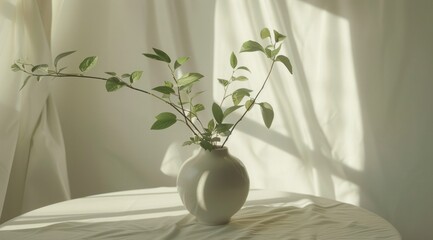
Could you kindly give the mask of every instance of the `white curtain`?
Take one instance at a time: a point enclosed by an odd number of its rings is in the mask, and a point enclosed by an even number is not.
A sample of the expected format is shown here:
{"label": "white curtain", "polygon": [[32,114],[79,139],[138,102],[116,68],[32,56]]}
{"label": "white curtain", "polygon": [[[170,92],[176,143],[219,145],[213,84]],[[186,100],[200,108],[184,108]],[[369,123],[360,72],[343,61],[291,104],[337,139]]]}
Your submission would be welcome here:
{"label": "white curtain", "polygon": [[29,83],[27,87],[19,92],[24,76],[11,71],[10,66],[18,59],[29,61],[50,63],[51,59],[49,42],[50,36],[49,24],[50,18],[41,18],[41,12],[50,16],[50,6],[48,1],[41,5],[34,1],[2,1],[0,3],[0,38],[2,42],[0,52],[1,56],[0,61],[0,176],[0,206],[1,222],[9,219],[29,210],[56,202],[70,199],[69,187],[66,169],[65,152],[62,134],[57,112],[49,89],[48,82],[43,82],[39,84]]}
{"label": "white curtain", "polygon": [[[364,207],[377,213],[391,222],[401,231],[404,239],[429,239],[433,236],[428,229],[433,215],[430,205],[433,194],[430,184],[433,178],[429,172],[433,168],[431,141],[433,134],[433,110],[428,104],[432,102],[433,78],[432,62],[433,44],[433,31],[429,24],[433,19],[433,1],[342,1],[217,1],[215,21],[215,36],[229,36],[229,40],[215,42],[215,74],[227,72],[227,67],[219,64],[233,47],[240,44],[244,38],[257,38],[257,31],[264,26],[269,26],[288,34],[289,46],[282,50],[291,57],[294,67],[294,77],[284,74],[284,67],[271,78],[271,84],[262,99],[272,99],[278,116],[270,132],[260,125],[260,113],[250,113],[249,120],[241,126],[236,139],[231,139],[238,156],[245,160],[253,179],[253,186],[301,192],[332,198]],[[253,56],[248,56],[252,66],[263,73],[265,65],[259,64]]]}
{"label": "white curtain", "polygon": [[[287,35],[282,52],[291,58],[294,69],[293,77],[281,66],[277,67],[260,100],[272,103],[276,114],[272,129],[264,128],[258,108],[250,112],[228,143],[231,152],[243,160],[248,169],[253,187],[305,193],[331,198],[361,206],[377,213],[392,223],[402,234],[404,239],[433,239],[429,226],[433,213],[430,206],[433,192],[430,186],[433,150],[431,146],[433,114],[431,106],[433,85],[433,29],[430,25],[433,19],[433,1],[375,0],[367,1],[253,0],[231,1],[227,0],[207,1],[196,0],[178,1],[162,0],[82,1],[56,1],[53,17],[51,50],[53,55],[70,50],[80,50],[62,62],[71,71],[76,71],[78,63],[86,56],[99,55],[99,63],[92,72],[101,76],[105,70],[123,73],[141,69],[145,72],[138,86],[149,89],[170,77],[163,65],[145,59],[141,54],[154,47],[162,49],[174,57],[191,56],[184,71],[198,71],[205,75],[200,87],[208,93],[201,97],[206,106],[223,94],[216,79],[230,76],[229,58],[231,51],[237,52],[244,40],[260,40],[258,33],[265,26]],[[123,89],[113,93],[106,93],[102,82],[72,79],[51,81],[45,96],[53,95],[63,129],[71,190],[73,197],[118,190],[173,185],[178,166],[194,149],[179,147],[189,132],[183,126],[177,125],[165,131],[149,131],[155,115],[168,109],[146,96]],[[2,157],[10,156],[1,169],[10,169],[15,150],[10,150],[17,140],[21,117],[17,114],[18,94],[7,101],[12,108],[1,107]],[[254,72],[246,86],[257,90],[268,66],[257,53],[238,54],[239,61]],[[18,83],[9,80],[18,76],[8,71],[9,64],[2,64],[3,87]],[[46,82],[29,86],[19,97],[30,96],[45,86]],[[58,121],[48,121],[47,127],[58,129]],[[48,107],[53,105],[48,96],[41,105]],[[61,143],[61,132],[55,130],[57,142]],[[2,174],[0,185],[10,179]],[[7,34],[12,44],[18,39]],[[59,185],[66,183],[62,173]],[[44,31],[34,31],[38,37]],[[45,59],[32,58],[37,62]],[[16,114],[2,114],[8,111]]]}

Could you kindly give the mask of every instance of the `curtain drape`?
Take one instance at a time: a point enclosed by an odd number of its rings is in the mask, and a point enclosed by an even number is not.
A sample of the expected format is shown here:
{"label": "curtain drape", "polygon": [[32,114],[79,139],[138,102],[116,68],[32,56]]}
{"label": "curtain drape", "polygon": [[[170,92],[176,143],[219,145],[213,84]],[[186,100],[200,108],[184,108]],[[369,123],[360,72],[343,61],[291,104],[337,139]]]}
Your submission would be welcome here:
{"label": "curtain drape", "polygon": [[[433,215],[430,204],[433,194],[430,184],[433,180],[431,173],[433,150],[431,146],[433,111],[429,104],[432,100],[433,76],[433,29],[429,25],[433,19],[433,2],[420,0],[345,1],[275,0],[234,1],[224,0],[209,1],[193,0],[181,1],[159,0],[146,1],[130,0],[126,2],[104,0],[58,1],[53,13],[52,55],[71,50],[80,50],[61,62],[73,72],[85,56],[99,55],[99,63],[91,73],[102,74],[106,71],[125,73],[140,69],[145,72],[137,87],[149,89],[170,77],[164,66],[147,60],[140,54],[154,47],[162,49],[174,57],[191,56],[184,71],[197,71],[206,76],[199,87],[207,92],[201,96],[207,108],[223,94],[217,79],[231,76],[229,58],[232,51],[238,53],[240,46],[246,40],[260,40],[259,31],[264,27],[275,29],[288,36],[281,52],[289,56],[294,67],[294,75],[289,75],[283,66],[277,66],[260,100],[273,104],[275,115],[274,124],[269,131],[262,122],[259,109],[252,109],[228,143],[231,153],[242,159],[249,172],[253,188],[267,188],[313,194],[351,203],[374,211],[395,225],[405,239],[430,239],[429,222]],[[146,96],[123,89],[113,93],[106,93],[102,82],[72,79],[51,82],[44,99],[42,106],[52,106],[52,98],[57,107],[65,141],[72,197],[117,190],[172,185],[179,166],[194,148],[180,146],[189,132],[179,124],[166,131],[149,131],[155,115],[168,109]],[[18,138],[21,118],[16,109],[18,98],[16,94],[1,111],[2,137],[2,157],[15,155],[10,150]],[[254,72],[243,86],[257,91],[269,65],[261,59],[259,53],[238,54],[238,61]],[[43,82],[25,89],[20,98],[36,92],[32,88],[44,88]],[[54,128],[59,144],[61,137],[57,120],[45,127]],[[2,65],[2,76],[18,77],[6,71],[10,64]],[[6,162],[1,171],[10,170],[12,161]],[[8,81],[3,82],[18,88],[16,81]],[[2,174],[0,185],[9,179]],[[14,38],[8,34],[11,44]]]}
{"label": "curtain drape", "polygon": [[41,5],[35,1],[1,1],[0,14],[0,22],[1,26],[0,39],[2,39],[0,65],[1,83],[0,94],[0,204],[1,222],[33,209],[70,198],[69,187],[67,175],[64,143],[57,112],[49,89],[48,82],[42,82],[38,84],[31,82],[20,91],[24,75],[11,72],[10,66],[18,59],[29,61],[51,63],[49,40],[49,27],[41,16],[42,11],[49,15],[51,9],[48,1]]}
{"label": "curtain drape", "polygon": [[[264,26],[275,28],[288,35],[289,46],[281,50],[289,55],[294,65],[294,77],[288,76],[281,71],[273,75],[263,99],[271,99],[278,115],[270,132],[260,125],[260,112],[248,114],[249,120],[240,127],[232,145],[253,176],[252,186],[301,192],[333,198],[372,210],[392,222],[402,233],[404,239],[432,239],[428,224],[433,215],[429,205],[433,195],[432,189],[429,185],[433,179],[429,173],[433,166],[431,161],[433,154],[431,147],[433,112],[429,104],[433,99],[430,92],[433,88],[432,70],[433,30],[429,25],[433,17],[433,3],[429,1],[305,1],[217,1],[215,17],[215,36],[230,36],[228,40],[215,42],[214,59],[215,74],[227,72],[227,68],[220,64],[229,53],[230,49],[241,43],[244,37],[257,38],[257,31]],[[253,55],[249,57],[250,65],[260,72],[264,72],[265,64],[258,64]],[[256,81],[250,81],[252,88],[257,87]]]}

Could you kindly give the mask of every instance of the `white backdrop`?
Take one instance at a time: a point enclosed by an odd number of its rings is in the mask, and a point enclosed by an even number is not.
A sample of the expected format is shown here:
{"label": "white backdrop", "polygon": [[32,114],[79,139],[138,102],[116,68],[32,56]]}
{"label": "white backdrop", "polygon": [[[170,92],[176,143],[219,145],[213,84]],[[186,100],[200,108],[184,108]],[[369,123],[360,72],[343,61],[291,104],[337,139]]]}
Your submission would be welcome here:
{"label": "white backdrop", "polygon": [[[38,84],[31,82],[23,91],[19,92],[24,75],[12,72],[10,67],[18,58],[30,61],[51,63],[50,40],[50,27],[49,22],[51,10],[47,0],[40,6],[40,2],[34,1],[11,1],[1,0],[0,6],[0,99],[0,223],[22,213],[58,201],[69,199],[70,195],[63,138],[58,115],[49,89],[48,82],[42,82]],[[47,15],[42,17],[42,13]]]}
{"label": "white backdrop", "polygon": [[[283,52],[291,58],[294,66],[294,76],[287,75],[283,67],[278,67],[262,97],[274,106],[276,118],[270,131],[263,126],[259,112],[252,111],[228,144],[232,153],[243,160],[249,171],[253,187],[293,191],[328,197],[355,204],[374,211],[395,225],[405,239],[429,239],[433,237],[429,229],[433,213],[430,207],[433,191],[429,185],[433,182],[432,171],[433,108],[429,106],[433,99],[430,93],[433,88],[433,30],[430,25],[433,19],[433,1],[313,1],[301,0],[271,1],[201,1],[197,0],[181,1],[105,1],[58,1],[53,13],[52,43],[51,48],[53,55],[70,50],[80,50],[64,62],[72,67],[86,56],[99,55],[99,65],[91,72],[97,74],[110,70],[127,72],[144,69],[144,79],[138,83],[140,87],[149,89],[168,76],[165,70],[157,63],[146,60],[140,53],[150,51],[152,47],[160,48],[174,56],[191,56],[186,70],[198,71],[206,76],[201,85],[208,93],[202,99],[208,104],[222,95],[215,78],[226,77],[230,70],[228,58],[231,51],[238,50],[243,41],[251,39],[259,40],[258,32],[265,26],[276,29],[288,36]],[[187,157],[193,149],[178,147],[187,132],[180,124],[166,131],[149,131],[153,118],[164,107],[146,96],[123,89],[114,93],[106,93],[102,82],[69,79],[49,83],[58,110],[63,132],[71,191],[73,198],[96,193],[136,188],[174,185],[174,174],[179,163],[176,159]],[[248,84],[256,90],[267,66],[256,53],[242,55],[239,59],[257,73]]]}

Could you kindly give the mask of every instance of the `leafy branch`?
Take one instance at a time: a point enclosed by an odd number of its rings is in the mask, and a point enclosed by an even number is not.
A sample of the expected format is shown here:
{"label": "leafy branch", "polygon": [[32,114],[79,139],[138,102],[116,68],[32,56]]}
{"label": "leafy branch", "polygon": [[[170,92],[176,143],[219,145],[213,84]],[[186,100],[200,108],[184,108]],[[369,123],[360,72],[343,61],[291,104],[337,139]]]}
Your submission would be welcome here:
{"label": "leafy branch", "polygon": [[[33,64],[20,60],[16,61],[11,67],[13,71],[21,71],[28,75],[22,84],[21,90],[32,77],[38,81],[44,78],[76,78],[100,80],[105,81],[105,87],[108,92],[116,91],[124,87],[146,94],[170,106],[173,112],[162,112],[156,116],[156,120],[151,127],[152,130],[159,130],[168,128],[177,122],[181,122],[194,134],[183,145],[197,144],[209,151],[224,146],[237,126],[255,105],[259,105],[264,123],[267,128],[271,127],[275,115],[272,106],[266,102],[257,102],[259,96],[268,82],[276,62],[281,62],[292,74],[292,67],[290,61],[286,56],[279,54],[285,36],[274,30],[272,36],[269,28],[263,28],[260,33],[262,40],[268,40],[270,44],[263,46],[258,42],[250,40],[243,43],[239,53],[252,52],[262,52],[271,63],[265,78],[258,92],[252,97],[253,90],[245,88],[239,88],[229,91],[234,82],[242,82],[250,80],[244,75],[238,73],[251,73],[250,69],[244,65],[238,66],[238,58],[233,51],[230,57],[231,75],[228,79],[217,79],[225,91],[219,104],[213,103],[211,107],[212,117],[205,126],[199,114],[205,110],[205,106],[200,103],[194,104],[193,100],[203,92],[194,91],[194,86],[205,76],[195,72],[186,73],[177,79],[177,71],[188,61],[190,57],[181,57],[176,59],[173,64],[169,55],[160,49],[153,48],[153,53],[142,53],[149,59],[166,63],[172,78],[170,81],[165,81],[150,90],[146,90],[135,87],[134,83],[142,78],[144,72],[139,70],[128,73],[118,74],[114,72],[105,72],[107,76],[103,77],[84,74],[96,65],[98,60],[97,56],[86,57],[78,66],[79,73],[63,73],[68,68],[59,66],[60,61],[77,51],[70,51],[59,54],[54,60],[54,65],[51,69],[48,64]],[[224,121],[230,114],[241,108],[245,108],[238,120],[233,123]],[[225,100],[231,98],[231,103]]]}

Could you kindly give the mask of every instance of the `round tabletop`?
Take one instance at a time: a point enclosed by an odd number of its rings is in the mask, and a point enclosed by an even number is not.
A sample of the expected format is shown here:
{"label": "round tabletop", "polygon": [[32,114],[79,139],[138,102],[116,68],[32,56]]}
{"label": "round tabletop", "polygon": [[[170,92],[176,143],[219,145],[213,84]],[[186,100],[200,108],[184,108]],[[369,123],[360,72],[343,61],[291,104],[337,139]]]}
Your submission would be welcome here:
{"label": "round tabletop", "polygon": [[29,212],[7,222],[0,226],[0,239],[7,240],[27,239],[38,240],[107,239],[208,239],[327,239],[337,240],[348,239],[352,240],[361,239],[388,239],[397,240],[402,238],[392,225],[380,217],[362,208],[332,200],[300,194],[262,190],[250,190],[247,201],[242,209],[233,216],[230,224],[217,226],[210,226],[199,223],[184,208],[175,188],[155,188],[109,193],[71,200],[51,205]]}

